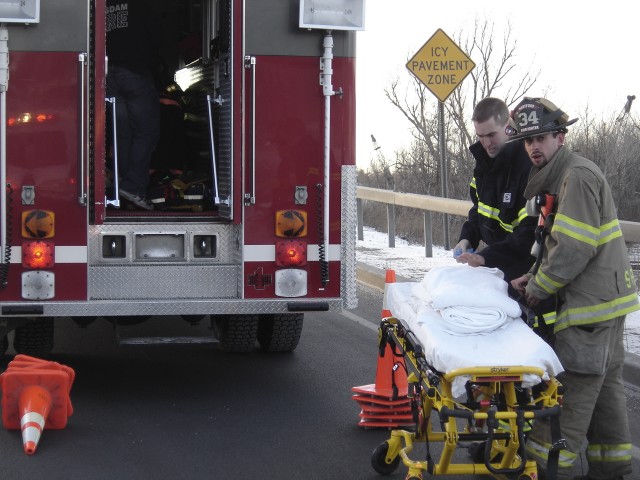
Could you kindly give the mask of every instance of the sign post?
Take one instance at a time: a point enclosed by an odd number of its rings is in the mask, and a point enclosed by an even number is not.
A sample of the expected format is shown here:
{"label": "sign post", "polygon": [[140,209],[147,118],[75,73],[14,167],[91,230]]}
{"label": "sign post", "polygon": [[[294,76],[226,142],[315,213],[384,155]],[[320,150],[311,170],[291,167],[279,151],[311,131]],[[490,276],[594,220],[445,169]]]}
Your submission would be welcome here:
{"label": "sign post", "polygon": [[[439,122],[439,144],[442,194],[444,198],[448,198],[448,187],[444,117],[444,102],[474,68],[475,64],[471,59],[442,29],[438,29],[434,34],[406,64],[411,73],[427,87],[439,100],[438,118]],[[448,214],[444,214],[444,247],[449,250]]]}

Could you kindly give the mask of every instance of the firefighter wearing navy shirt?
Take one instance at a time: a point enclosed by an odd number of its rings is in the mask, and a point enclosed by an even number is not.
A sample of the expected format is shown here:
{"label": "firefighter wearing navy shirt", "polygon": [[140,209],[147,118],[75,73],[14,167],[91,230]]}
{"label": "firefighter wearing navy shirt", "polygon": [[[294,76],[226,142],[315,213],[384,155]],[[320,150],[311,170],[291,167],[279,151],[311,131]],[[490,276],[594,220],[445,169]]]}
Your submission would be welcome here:
{"label": "firefighter wearing navy shirt", "polygon": [[[536,218],[527,215],[524,192],[531,167],[531,162],[521,142],[506,144],[509,138],[505,130],[508,124],[510,112],[506,104],[500,99],[488,97],[476,104],[472,118],[478,140],[469,149],[475,160],[474,176],[470,184],[470,194],[473,205],[469,212],[467,221],[463,224],[459,240],[453,251],[458,262],[475,266],[498,267],[504,274],[507,282],[527,272],[535,260],[530,253],[533,244]],[[486,245],[482,250],[476,251],[481,241]]]}

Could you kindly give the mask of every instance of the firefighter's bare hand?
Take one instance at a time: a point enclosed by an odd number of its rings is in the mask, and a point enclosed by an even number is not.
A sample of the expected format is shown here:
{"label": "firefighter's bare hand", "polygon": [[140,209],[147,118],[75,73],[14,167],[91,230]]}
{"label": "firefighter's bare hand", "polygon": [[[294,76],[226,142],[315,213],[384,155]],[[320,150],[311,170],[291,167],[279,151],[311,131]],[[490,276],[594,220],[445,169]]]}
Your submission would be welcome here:
{"label": "firefighter's bare hand", "polygon": [[473,253],[465,252],[456,257],[456,261],[459,263],[464,263],[470,265],[468,266],[476,267],[485,265],[485,260],[483,256]]}
{"label": "firefighter's bare hand", "polygon": [[527,292],[525,292],[525,296],[527,304],[530,308],[533,308],[539,304],[540,300],[541,299],[539,299],[533,295]]}
{"label": "firefighter's bare hand", "polygon": [[511,281],[512,286],[525,300],[528,307],[533,308],[538,305],[541,300],[525,290],[528,284],[530,277],[529,275],[524,275]]}
{"label": "firefighter's bare hand", "polygon": [[528,283],[529,279],[528,275],[524,275],[511,281],[511,284],[514,290],[518,292],[521,295],[526,298],[526,293],[525,289]]}

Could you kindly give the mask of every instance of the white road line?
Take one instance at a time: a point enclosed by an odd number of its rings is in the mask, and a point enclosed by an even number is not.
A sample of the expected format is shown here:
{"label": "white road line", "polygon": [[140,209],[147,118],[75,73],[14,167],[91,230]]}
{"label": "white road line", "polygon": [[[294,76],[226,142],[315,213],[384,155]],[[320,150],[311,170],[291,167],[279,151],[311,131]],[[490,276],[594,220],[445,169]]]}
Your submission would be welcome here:
{"label": "white road line", "polygon": [[378,325],[371,322],[347,310],[343,310],[342,315],[351,320],[359,324],[364,326],[369,329],[376,332],[378,331]]}

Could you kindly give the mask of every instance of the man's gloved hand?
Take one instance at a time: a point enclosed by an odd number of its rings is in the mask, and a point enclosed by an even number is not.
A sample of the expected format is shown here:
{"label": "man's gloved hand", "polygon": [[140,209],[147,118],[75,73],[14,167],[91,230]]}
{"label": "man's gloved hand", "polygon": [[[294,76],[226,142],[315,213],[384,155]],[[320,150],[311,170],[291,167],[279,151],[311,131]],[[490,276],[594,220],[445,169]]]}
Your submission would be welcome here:
{"label": "man's gloved hand", "polygon": [[469,251],[473,251],[470,247],[470,242],[466,239],[462,239],[452,250],[453,257],[457,259],[459,256],[465,252]]}

